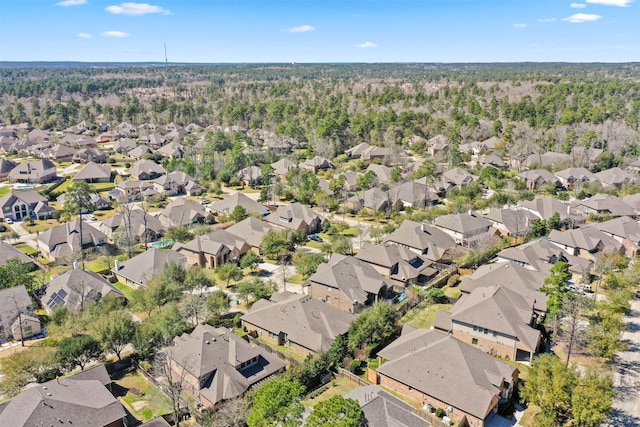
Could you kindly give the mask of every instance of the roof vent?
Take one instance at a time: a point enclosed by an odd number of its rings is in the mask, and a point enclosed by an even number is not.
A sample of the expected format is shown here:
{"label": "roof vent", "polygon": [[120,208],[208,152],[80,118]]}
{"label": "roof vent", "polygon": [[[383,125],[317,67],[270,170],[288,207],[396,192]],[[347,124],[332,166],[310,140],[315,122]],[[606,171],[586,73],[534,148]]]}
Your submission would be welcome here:
{"label": "roof vent", "polygon": [[204,342],[208,345],[211,343],[209,342],[211,341],[207,340]]}
{"label": "roof vent", "polygon": [[52,394],[50,393],[46,393],[47,396],[52,396]]}

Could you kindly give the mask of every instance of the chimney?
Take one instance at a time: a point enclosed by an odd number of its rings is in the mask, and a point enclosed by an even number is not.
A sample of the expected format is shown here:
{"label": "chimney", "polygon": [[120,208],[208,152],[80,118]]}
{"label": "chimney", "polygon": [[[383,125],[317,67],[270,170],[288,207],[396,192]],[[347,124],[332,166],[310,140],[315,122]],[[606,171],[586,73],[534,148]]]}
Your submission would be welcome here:
{"label": "chimney", "polygon": [[236,343],[234,339],[229,339],[229,346],[228,357],[229,357],[228,361],[231,365],[235,367],[236,365]]}
{"label": "chimney", "polygon": [[78,261],[73,261],[73,269],[76,270],[78,269]]}
{"label": "chimney", "polygon": [[116,272],[119,271],[120,267],[120,262],[116,257],[115,262],[115,270]]}

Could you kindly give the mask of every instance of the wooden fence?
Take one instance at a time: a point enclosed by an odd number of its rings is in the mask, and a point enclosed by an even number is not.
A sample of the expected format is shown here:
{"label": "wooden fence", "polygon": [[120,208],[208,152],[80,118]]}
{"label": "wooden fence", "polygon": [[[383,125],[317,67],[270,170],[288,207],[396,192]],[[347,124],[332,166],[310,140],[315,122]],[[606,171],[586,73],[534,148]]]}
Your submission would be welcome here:
{"label": "wooden fence", "polygon": [[338,368],[337,372],[337,376],[345,378],[361,386],[371,385],[373,383],[371,383],[364,379],[343,368]]}
{"label": "wooden fence", "polygon": [[292,365],[297,366],[302,366],[302,363],[294,358],[281,352],[265,343],[258,340],[250,335],[246,335],[244,338],[248,340],[249,343],[254,344],[271,353],[275,355],[284,361]]}

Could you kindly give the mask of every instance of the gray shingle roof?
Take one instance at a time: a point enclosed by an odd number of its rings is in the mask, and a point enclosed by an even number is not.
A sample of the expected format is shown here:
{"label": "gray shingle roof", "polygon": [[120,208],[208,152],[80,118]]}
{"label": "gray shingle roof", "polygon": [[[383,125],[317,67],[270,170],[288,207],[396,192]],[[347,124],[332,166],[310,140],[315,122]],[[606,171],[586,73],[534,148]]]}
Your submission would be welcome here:
{"label": "gray shingle roof", "polygon": [[416,250],[423,254],[428,259],[434,261],[440,260],[445,252],[455,246],[454,240],[446,233],[434,227],[409,220],[404,220],[399,228],[385,238],[384,242],[407,246]]}
{"label": "gray shingle roof", "polygon": [[86,308],[89,304],[99,301],[102,297],[109,296],[124,299],[124,294],[113,285],[101,276],[93,272],[79,269],[73,269],[62,274],[52,279],[47,285],[46,292],[41,298],[42,304],[46,307],[48,311],[52,311],[60,307],[65,307],[71,311],[81,311]]}
{"label": "gray shingle roof", "polygon": [[276,334],[282,332],[286,333],[289,339],[313,351],[325,351],[329,349],[337,336],[346,333],[355,316],[307,295],[294,294],[283,300],[276,302],[263,300],[262,304],[253,307],[249,312],[240,318],[244,321]]}
{"label": "gray shingle roof", "polygon": [[[392,343],[384,350],[388,356],[393,355],[393,359],[379,367],[379,372],[454,407],[483,420],[487,415],[501,389],[503,382],[511,382],[516,368],[491,356],[483,351],[449,336],[436,331],[416,330],[405,340]],[[397,346],[408,350],[396,352],[393,348]]]}
{"label": "gray shingle roof", "polygon": [[343,396],[346,398],[350,398],[358,401],[365,415],[369,427],[429,427],[430,423],[414,414],[415,408],[383,390],[379,387],[374,385],[368,385],[355,388]]}
{"label": "gray shingle roof", "polygon": [[154,277],[162,274],[167,263],[174,262],[184,265],[186,262],[185,256],[173,251],[164,252],[156,248],[152,248],[140,254],[121,264],[117,271],[115,267],[111,270],[115,273],[143,286],[147,285],[148,281]]}
{"label": "gray shingle roof", "polygon": [[251,247],[260,247],[265,234],[274,228],[268,223],[251,216],[238,223],[233,225],[227,229],[228,232],[246,241]]}
{"label": "gray shingle roof", "polygon": [[211,203],[209,207],[213,212],[217,212],[223,215],[227,216],[231,214],[236,206],[242,206],[246,210],[248,214],[255,214],[262,215],[268,211],[267,207],[250,198],[244,194],[238,192],[221,200]]}
{"label": "gray shingle roof", "polygon": [[23,263],[34,263],[34,260],[21,251],[16,248],[10,244],[6,242],[0,241],[0,266],[5,266],[8,260],[13,258],[17,259]]}

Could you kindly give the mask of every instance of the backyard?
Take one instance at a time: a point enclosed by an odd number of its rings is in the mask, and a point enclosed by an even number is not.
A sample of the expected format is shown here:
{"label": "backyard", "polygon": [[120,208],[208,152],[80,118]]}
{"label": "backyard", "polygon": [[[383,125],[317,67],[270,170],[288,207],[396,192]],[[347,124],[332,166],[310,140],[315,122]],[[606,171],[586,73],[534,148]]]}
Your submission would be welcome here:
{"label": "backyard", "polygon": [[418,328],[428,329],[434,325],[436,316],[439,311],[448,311],[453,306],[450,304],[431,304],[429,305],[420,305],[409,311],[407,313],[401,320],[402,324],[408,324]]}
{"label": "backyard", "polygon": [[145,378],[137,372],[126,373],[123,377],[114,379],[114,394],[138,420],[145,422],[162,415],[168,414],[172,412],[172,407],[171,400],[164,394],[154,386]]}
{"label": "backyard", "polygon": [[319,403],[328,399],[335,395],[343,395],[359,386],[355,383],[344,377],[339,377],[334,379],[327,384],[312,392],[302,401],[303,405],[311,408]]}

